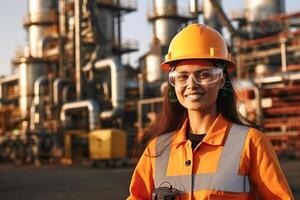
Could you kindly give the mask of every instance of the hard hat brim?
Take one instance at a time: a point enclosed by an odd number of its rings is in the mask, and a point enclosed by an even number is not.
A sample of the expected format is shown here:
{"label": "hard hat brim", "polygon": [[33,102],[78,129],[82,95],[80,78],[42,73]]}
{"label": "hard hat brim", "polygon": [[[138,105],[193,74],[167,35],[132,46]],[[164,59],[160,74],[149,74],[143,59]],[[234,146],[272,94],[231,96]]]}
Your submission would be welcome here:
{"label": "hard hat brim", "polygon": [[230,60],[225,59],[211,58],[186,58],[184,59],[175,59],[171,61],[166,61],[162,63],[161,62],[161,67],[163,71],[168,72],[170,72],[173,66],[172,67],[171,63],[185,60],[221,60],[226,62],[226,68],[229,73],[231,73],[235,70],[236,66],[236,64]]}

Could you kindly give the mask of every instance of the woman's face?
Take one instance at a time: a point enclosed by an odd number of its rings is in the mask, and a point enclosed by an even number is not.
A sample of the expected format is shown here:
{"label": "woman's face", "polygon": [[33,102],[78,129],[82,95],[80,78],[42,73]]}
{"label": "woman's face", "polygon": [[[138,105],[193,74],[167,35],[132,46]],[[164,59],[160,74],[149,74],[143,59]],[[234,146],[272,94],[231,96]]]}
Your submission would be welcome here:
{"label": "woman's face", "polygon": [[191,111],[203,111],[201,112],[209,111],[212,109],[216,109],[216,102],[218,94],[219,89],[223,87],[225,81],[220,68],[215,68],[211,62],[200,60],[186,60],[181,62],[175,67],[176,74],[174,82],[176,82],[175,89],[176,95],[181,105],[187,109]]}

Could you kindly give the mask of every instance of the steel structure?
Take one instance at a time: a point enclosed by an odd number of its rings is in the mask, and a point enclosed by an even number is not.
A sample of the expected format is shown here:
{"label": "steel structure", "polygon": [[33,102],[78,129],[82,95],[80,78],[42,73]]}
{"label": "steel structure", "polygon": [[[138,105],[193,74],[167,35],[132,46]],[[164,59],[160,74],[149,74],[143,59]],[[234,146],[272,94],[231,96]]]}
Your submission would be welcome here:
{"label": "steel structure", "polygon": [[[28,36],[28,46],[13,59],[16,74],[0,78],[0,94],[1,104],[0,111],[1,127],[1,139],[10,141],[9,135],[14,133],[23,138],[22,147],[32,146],[34,139],[40,148],[36,154],[21,156],[20,160],[26,161],[38,157],[52,157],[53,148],[63,150],[70,147],[65,145],[64,133],[75,132],[88,134],[92,130],[108,128],[123,128],[123,116],[134,108],[128,111],[125,106],[125,96],[126,88],[125,76],[131,76],[126,74],[125,67],[120,61],[123,54],[132,52],[137,50],[137,42],[122,41],[121,32],[121,17],[138,9],[135,0],[28,0],[28,13],[25,17],[24,23]],[[72,140],[77,141],[77,135],[72,134],[66,137]],[[16,149],[10,149],[11,154],[15,154]],[[82,138],[82,142],[87,140]],[[32,157],[27,160],[27,156]]]}
{"label": "steel structure", "polygon": [[[0,137],[4,142],[0,143],[0,155],[9,160],[30,161],[38,164],[41,158],[50,158],[59,155],[65,156],[64,162],[71,163],[77,151],[78,157],[87,156],[89,142],[98,143],[97,136],[89,141],[89,136],[92,131],[98,134],[107,129],[106,133],[114,137],[120,132],[124,138],[124,132],[110,129],[118,128],[126,131],[127,147],[128,156],[138,155],[143,145],[143,138],[149,127],[155,120],[163,102],[162,95],[166,87],[166,75],[162,73],[160,66],[172,37],[186,24],[200,21],[199,15],[203,15],[203,22],[222,32],[223,27],[227,28],[231,37],[230,45],[237,64],[235,80],[239,96],[239,108],[245,116],[261,125],[279,153],[300,156],[300,128],[299,123],[300,111],[300,69],[299,56],[300,48],[299,13],[285,14],[284,1],[272,0],[248,1],[241,17],[230,19],[224,11],[220,0],[187,1],[186,11],[174,0],[153,0],[149,5],[147,17],[153,28],[153,34],[149,51],[139,59],[139,67],[135,69],[128,65],[124,65],[121,60],[123,54],[137,50],[137,43],[124,40],[121,36],[121,18],[137,9],[136,1],[132,0],[28,0],[28,12],[23,22],[28,34],[28,46],[13,59],[14,67],[14,74],[0,78]],[[232,20],[237,20],[237,26],[233,26]],[[124,141],[117,141],[124,146]],[[12,144],[18,144],[16,149]],[[118,152],[124,156],[125,152]],[[202,9],[199,3],[203,4]]]}

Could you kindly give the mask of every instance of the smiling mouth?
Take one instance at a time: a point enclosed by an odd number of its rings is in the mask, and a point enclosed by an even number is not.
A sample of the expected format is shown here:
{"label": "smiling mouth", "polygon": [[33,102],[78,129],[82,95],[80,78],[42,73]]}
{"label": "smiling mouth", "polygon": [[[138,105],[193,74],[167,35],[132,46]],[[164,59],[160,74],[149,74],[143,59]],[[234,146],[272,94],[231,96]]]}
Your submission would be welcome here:
{"label": "smiling mouth", "polygon": [[189,94],[185,95],[185,99],[186,98],[190,100],[196,100],[200,98],[200,97],[204,95],[204,93],[195,93],[193,94]]}

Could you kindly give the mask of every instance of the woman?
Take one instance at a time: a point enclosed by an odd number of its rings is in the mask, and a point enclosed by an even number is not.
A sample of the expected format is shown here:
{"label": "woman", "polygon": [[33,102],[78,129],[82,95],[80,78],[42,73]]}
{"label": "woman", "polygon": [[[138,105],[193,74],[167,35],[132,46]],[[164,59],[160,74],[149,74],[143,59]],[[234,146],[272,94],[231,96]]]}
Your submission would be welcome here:
{"label": "woman", "polygon": [[177,189],[170,192],[179,191],[179,199],[293,199],[291,191],[283,174],[276,156],[270,144],[262,133],[246,120],[241,118],[237,111],[234,91],[229,78],[227,71],[232,69],[235,65],[231,60],[224,38],[216,31],[204,25],[194,24],[188,26],[176,35],[170,43],[169,51],[162,66],[163,70],[169,71],[169,82],[168,91],[165,95],[163,110],[150,132],[153,137],[139,161],[133,175],[130,187],[130,195],[127,199],[150,199],[159,193],[159,188],[166,185]]}

